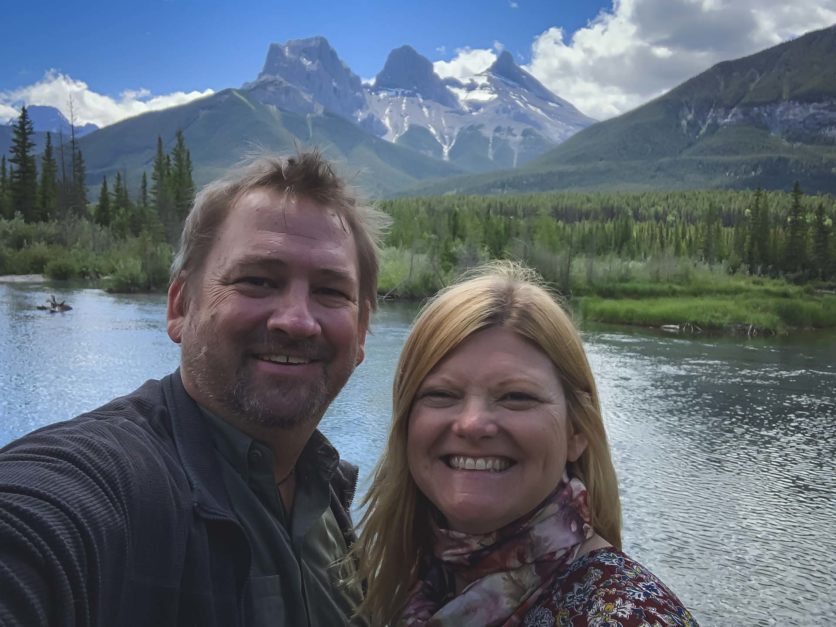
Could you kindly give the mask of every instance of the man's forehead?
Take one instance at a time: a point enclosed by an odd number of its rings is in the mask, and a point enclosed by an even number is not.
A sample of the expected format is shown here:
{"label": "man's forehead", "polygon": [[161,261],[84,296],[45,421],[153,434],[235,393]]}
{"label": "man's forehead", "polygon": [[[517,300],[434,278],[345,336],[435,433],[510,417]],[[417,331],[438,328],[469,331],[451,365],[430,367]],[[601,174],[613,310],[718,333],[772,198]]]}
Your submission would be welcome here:
{"label": "man's forehead", "polygon": [[341,214],[331,207],[317,203],[305,196],[296,194],[289,190],[279,191],[266,188],[256,188],[245,193],[236,201],[230,214],[230,218],[242,226],[263,230],[320,240],[324,239],[343,240],[351,235],[348,224]]}

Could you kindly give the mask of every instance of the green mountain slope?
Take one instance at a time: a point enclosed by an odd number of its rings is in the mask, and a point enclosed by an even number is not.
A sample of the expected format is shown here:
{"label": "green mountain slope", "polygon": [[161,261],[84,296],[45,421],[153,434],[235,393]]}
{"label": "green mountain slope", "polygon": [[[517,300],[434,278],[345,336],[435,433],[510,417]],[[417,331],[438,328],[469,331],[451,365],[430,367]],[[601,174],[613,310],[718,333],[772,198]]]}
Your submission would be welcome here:
{"label": "green mountain slope", "polygon": [[418,193],[491,193],[567,189],[634,189],[712,187],[789,189],[797,179],[806,191],[836,192],[836,26],[815,32],[742,59],[720,63],[655,100],[621,116],[588,127],[548,153],[516,171],[457,178],[418,187]]}
{"label": "green mountain slope", "polygon": [[345,119],[329,114],[309,116],[285,112],[253,100],[237,90],[230,89],[184,105],[131,118],[90,134],[79,141],[87,166],[88,182],[95,187],[104,175],[111,177],[118,171],[125,172],[129,186],[135,189],[144,170],[150,175],[158,135],[162,137],[167,151],[172,147],[177,129],[182,129],[192,157],[195,182],[200,185],[223,173],[228,167],[249,155],[265,151],[290,152],[296,147],[317,147],[338,162],[349,179],[373,196],[387,195],[426,179],[447,176],[461,171],[450,164],[419,154],[408,148],[391,144],[369,134]]}

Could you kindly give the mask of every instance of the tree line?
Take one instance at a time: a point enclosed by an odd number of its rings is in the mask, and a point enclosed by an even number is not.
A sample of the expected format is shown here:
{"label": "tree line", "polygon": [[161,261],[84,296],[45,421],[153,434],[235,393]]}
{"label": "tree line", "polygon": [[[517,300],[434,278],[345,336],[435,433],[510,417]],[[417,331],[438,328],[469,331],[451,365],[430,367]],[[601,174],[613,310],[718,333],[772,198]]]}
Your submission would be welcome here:
{"label": "tree line", "polygon": [[554,277],[558,271],[547,266],[557,263],[571,264],[573,258],[615,257],[624,260],[646,261],[658,257],[688,258],[709,264],[723,264],[729,273],[788,278],[797,282],[836,279],[836,246],[832,235],[836,204],[832,196],[805,196],[797,183],[792,192],[708,190],[679,192],[609,193],[577,193],[565,192],[507,196],[451,196],[388,200],[379,204],[394,220],[385,245],[425,256],[437,265],[437,273],[446,274],[485,258],[517,257],[541,268],[545,275]]}
{"label": "tree line", "polygon": [[176,243],[182,223],[193,201],[195,193],[191,158],[182,130],[177,131],[173,148],[166,154],[162,138],[158,137],[156,153],[151,169],[151,184],[149,188],[147,173],[143,172],[138,190],[132,198],[129,192],[125,173],[117,171],[111,179],[103,177],[97,200],[93,203],[88,201],[87,177],[83,155],[71,123],[69,141],[65,146],[63,133],[59,133],[58,146],[54,144],[52,134],[48,132],[41,156],[35,155],[34,127],[24,105],[14,125],[9,157],[0,156],[0,216],[9,220],[18,215],[26,223],[73,219],[88,219],[111,230],[117,237],[124,238],[148,233],[156,237],[164,237],[172,246]]}
{"label": "tree line", "polygon": [[0,274],[43,273],[57,279],[107,277],[107,287],[119,291],[147,291],[165,287],[173,249],[195,194],[191,158],[182,130],[177,131],[173,147],[167,153],[161,137],[157,138],[156,152],[148,175],[143,171],[139,186],[133,194],[129,191],[125,171],[103,177],[97,199],[89,201],[85,163],[71,120],[69,141],[65,143],[63,133],[59,133],[57,147],[51,133],[47,133],[42,154],[36,156],[33,126],[25,106],[14,124],[9,157],[0,158]]}

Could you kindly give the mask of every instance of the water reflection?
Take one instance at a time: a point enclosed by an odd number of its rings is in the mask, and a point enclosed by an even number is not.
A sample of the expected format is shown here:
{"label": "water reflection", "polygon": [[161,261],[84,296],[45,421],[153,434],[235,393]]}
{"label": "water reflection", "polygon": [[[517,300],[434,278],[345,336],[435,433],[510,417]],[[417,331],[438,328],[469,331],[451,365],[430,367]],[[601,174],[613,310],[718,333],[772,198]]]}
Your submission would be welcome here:
{"label": "water reflection", "polygon": [[[682,338],[600,327],[585,331],[585,340],[599,387],[622,492],[625,548],[669,582],[704,625],[819,625],[836,623],[836,575],[831,563],[836,552],[836,362],[836,336],[745,340],[741,338]],[[90,409],[176,367],[179,352],[165,334],[163,296],[117,297],[95,290],[60,290],[47,286],[0,285],[0,445],[37,427]],[[365,482],[385,444],[389,420],[391,385],[398,355],[416,308],[409,305],[386,305],[377,314],[367,344],[366,359],[326,414],[322,428],[346,457],[360,463]],[[53,293],[73,305],[73,311],[52,315],[34,309]]]}

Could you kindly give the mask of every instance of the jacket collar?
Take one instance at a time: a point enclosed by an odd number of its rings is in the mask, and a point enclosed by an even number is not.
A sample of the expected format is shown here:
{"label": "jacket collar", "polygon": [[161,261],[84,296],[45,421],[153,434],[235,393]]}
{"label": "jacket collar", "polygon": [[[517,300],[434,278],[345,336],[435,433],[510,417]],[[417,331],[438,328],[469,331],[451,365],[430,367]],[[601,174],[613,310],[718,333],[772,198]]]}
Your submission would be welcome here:
{"label": "jacket collar", "polygon": [[161,380],[166,403],[170,410],[172,430],[175,444],[194,495],[195,504],[207,515],[235,520],[226,491],[220,469],[217,465],[211,436],[204,422],[204,418],[199,407],[184,389],[179,369]]}

